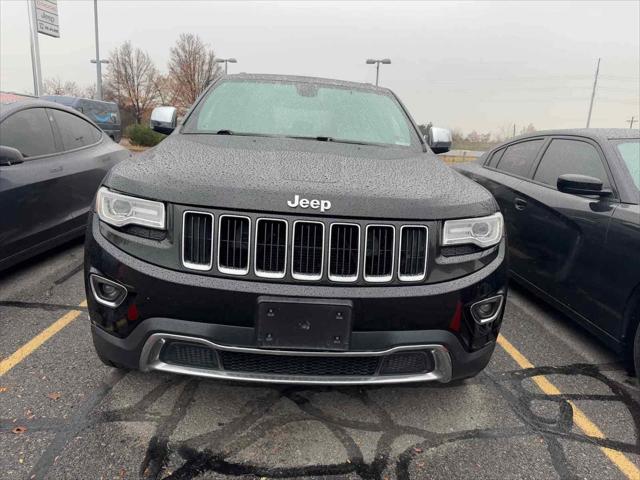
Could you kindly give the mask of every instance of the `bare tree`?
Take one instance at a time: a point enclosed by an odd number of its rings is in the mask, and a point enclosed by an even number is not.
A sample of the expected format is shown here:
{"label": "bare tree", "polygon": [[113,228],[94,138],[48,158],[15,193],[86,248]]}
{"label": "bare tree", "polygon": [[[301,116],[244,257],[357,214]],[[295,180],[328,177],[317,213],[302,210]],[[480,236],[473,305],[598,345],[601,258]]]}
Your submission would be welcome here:
{"label": "bare tree", "polygon": [[50,95],[62,95],[78,97],[82,97],[82,88],[78,86],[76,82],[72,81],[63,81],[58,77],[51,77],[44,80],[44,84],[43,89],[45,94]]}
{"label": "bare tree", "polygon": [[215,62],[215,53],[196,35],[188,33],[180,35],[175,45],[170,51],[170,57],[168,65],[175,99],[178,106],[187,107],[194,103],[200,94],[221,72],[219,65]]}
{"label": "bare tree", "polygon": [[112,51],[110,55],[105,85],[105,98],[115,101],[123,108],[129,110],[135,118],[136,123],[140,123],[145,115],[156,102],[157,95],[156,80],[158,73],[156,68],[148,54],[140,49],[132,47],[131,43],[128,41]]}
{"label": "bare tree", "polygon": [[97,90],[95,82],[82,89],[82,94],[84,98],[88,98],[93,99],[96,97]]}
{"label": "bare tree", "polygon": [[158,100],[162,105],[174,106],[178,106],[178,100],[176,97],[177,88],[175,79],[169,74],[166,75],[158,74],[155,80],[155,84]]}

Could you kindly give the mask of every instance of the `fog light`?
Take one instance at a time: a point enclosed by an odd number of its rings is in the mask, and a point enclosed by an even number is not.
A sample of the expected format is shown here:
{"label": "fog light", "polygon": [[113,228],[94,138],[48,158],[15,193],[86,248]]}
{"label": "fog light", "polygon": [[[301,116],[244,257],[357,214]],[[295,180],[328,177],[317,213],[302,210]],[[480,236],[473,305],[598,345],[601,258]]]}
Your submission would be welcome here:
{"label": "fog light", "polygon": [[494,321],[500,313],[504,297],[501,295],[497,295],[480,301],[475,303],[471,306],[471,313],[475,321],[479,324],[486,324]]}
{"label": "fog light", "polygon": [[90,274],[90,283],[93,294],[97,302],[110,307],[115,308],[122,304],[128,293],[126,287],[115,282],[95,274]]}

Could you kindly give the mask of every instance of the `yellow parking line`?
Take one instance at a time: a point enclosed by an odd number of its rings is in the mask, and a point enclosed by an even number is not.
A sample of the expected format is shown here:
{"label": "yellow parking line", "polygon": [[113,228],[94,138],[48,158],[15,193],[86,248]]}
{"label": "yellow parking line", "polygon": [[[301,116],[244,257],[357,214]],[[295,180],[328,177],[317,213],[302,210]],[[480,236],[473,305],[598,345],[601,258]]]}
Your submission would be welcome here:
{"label": "yellow parking line", "polygon": [[[37,335],[21,347],[8,357],[0,361],[0,378],[15,366],[21,362],[49,339],[78,317],[82,312],[78,310],[71,310]],[[87,303],[85,299],[79,306],[86,307]]]}
{"label": "yellow parking line", "polygon": [[[603,452],[628,479],[635,480],[640,479],[640,469],[621,452],[605,447],[599,447]],[[574,402],[568,401],[572,408],[574,424],[588,436],[601,439],[606,438],[602,431],[587,417],[585,413],[576,406]],[[534,365],[521,353],[503,336],[499,335],[497,342],[516,362],[521,368],[526,369],[534,368]],[[540,375],[531,377],[537,386],[547,395],[561,395],[560,390],[544,376]]]}

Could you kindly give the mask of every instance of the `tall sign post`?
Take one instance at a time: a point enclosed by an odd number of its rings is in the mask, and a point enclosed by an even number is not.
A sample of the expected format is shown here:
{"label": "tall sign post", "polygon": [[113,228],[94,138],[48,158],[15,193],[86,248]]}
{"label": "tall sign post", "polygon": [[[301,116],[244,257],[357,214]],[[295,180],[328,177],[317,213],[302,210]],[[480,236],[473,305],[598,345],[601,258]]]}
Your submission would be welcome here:
{"label": "tall sign post", "polygon": [[38,37],[38,33],[57,38],[60,36],[59,31],[58,11],[57,0],[27,0],[29,17],[31,54],[34,86],[34,95],[39,96],[43,93],[42,75]]}
{"label": "tall sign post", "polygon": [[91,63],[95,63],[97,68],[96,96],[98,100],[103,100],[102,85],[102,79],[101,64],[106,64],[110,61],[100,59],[99,46],[98,18],[98,11],[97,0],[94,0],[94,16],[95,32],[95,36],[96,58],[90,60]]}

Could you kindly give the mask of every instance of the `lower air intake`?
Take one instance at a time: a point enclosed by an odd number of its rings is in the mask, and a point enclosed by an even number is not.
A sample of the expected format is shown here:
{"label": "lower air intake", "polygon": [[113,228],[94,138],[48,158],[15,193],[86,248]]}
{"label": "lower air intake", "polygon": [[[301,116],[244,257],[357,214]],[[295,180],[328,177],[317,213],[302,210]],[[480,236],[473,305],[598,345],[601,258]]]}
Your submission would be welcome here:
{"label": "lower air intake", "polygon": [[401,375],[426,373],[434,369],[433,361],[431,356],[425,352],[406,352],[404,353],[396,353],[384,358],[381,370],[381,375]]}
{"label": "lower air intake", "polygon": [[257,354],[225,351],[219,351],[224,370],[237,372],[282,375],[320,376],[371,376],[376,373],[380,360],[376,357],[326,357],[306,356]]}
{"label": "lower air intake", "polygon": [[218,368],[218,364],[215,351],[207,347],[201,345],[185,342],[172,342],[163,348],[160,358],[163,362],[178,365],[199,368],[213,369]]}

